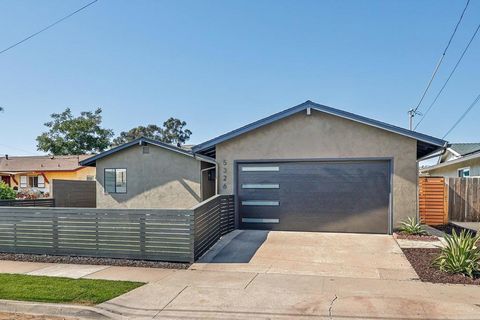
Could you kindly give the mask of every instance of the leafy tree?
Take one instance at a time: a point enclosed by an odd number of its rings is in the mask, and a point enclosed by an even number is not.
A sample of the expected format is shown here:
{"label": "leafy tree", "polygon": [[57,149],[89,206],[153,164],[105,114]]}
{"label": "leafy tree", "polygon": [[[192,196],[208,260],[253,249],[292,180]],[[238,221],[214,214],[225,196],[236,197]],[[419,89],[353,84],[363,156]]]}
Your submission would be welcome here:
{"label": "leafy tree", "polygon": [[179,146],[185,143],[190,137],[192,133],[189,129],[184,129],[186,122],[172,117],[163,123],[163,138],[161,141],[168,143],[175,144]]}
{"label": "leafy tree", "polygon": [[144,126],[140,126],[133,128],[126,132],[121,132],[119,136],[113,140],[113,145],[119,145],[141,137],[149,138],[179,146],[185,143],[190,137],[192,133],[189,129],[184,129],[186,122],[172,117],[163,123],[163,127],[151,124],[145,127]]}
{"label": "leafy tree", "polygon": [[120,135],[113,140],[113,145],[120,145],[125,143],[136,139],[140,137],[145,137],[161,141],[163,136],[162,135],[162,129],[156,125],[151,124],[147,126],[139,126],[131,129],[127,132],[124,131],[120,133]]}
{"label": "leafy tree", "polygon": [[5,200],[11,200],[16,198],[16,193],[14,189],[6,184],[5,182],[1,181],[0,182],[0,199]]}
{"label": "leafy tree", "polygon": [[80,116],[74,117],[69,107],[68,108],[63,112],[58,114],[56,113],[51,114],[52,121],[45,123],[45,126],[49,128],[49,131],[43,133],[37,137],[37,149],[43,151],[48,152],[54,155],[74,155],[94,153],[103,151],[110,146],[110,138],[114,135],[112,130],[100,127],[102,120],[102,109],[98,108],[94,112],[86,111],[80,113]]}

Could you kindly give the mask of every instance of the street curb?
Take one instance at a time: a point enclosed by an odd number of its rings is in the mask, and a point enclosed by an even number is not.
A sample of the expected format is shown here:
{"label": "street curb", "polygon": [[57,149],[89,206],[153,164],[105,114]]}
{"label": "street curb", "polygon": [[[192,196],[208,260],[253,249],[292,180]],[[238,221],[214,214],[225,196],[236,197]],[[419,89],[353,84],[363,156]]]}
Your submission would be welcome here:
{"label": "street curb", "polygon": [[94,307],[76,305],[60,304],[34,302],[22,301],[0,300],[0,311],[4,312],[19,313],[63,317],[71,317],[87,319],[126,319],[125,317]]}

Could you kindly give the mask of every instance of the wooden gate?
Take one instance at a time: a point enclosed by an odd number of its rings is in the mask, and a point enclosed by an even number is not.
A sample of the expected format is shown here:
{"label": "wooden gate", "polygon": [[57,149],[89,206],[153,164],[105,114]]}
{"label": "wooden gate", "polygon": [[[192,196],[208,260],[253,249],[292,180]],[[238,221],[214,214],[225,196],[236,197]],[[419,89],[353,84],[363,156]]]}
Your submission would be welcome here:
{"label": "wooden gate", "polygon": [[442,177],[419,177],[419,213],[421,222],[428,225],[440,225],[448,223],[448,194],[445,183],[445,179]]}

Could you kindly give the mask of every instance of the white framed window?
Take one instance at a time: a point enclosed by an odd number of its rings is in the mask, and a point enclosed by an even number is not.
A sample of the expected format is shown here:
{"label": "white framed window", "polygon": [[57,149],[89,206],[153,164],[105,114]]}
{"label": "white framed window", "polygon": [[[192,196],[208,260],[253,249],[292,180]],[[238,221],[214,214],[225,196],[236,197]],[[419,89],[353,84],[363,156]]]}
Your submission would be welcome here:
{"label": "white framed window", "polygon": [[28,176],[28,187],[40,188],[44,188],[45,186],[45,180],[43,176],[41,175],[37,176]]}
{"label": "white framed window", "polygon": [[462,168],[458,169],[458,177],[470,177],[470,167],[464,167],[466,168]]}
{"label": "white framed window", "polygon": [[26,188],[28,187],[27,176],[20,176],[20,188]]}
{"label": "white framed window", "polygon": [[110,168],[106,168],[104,171],[104,185],[106,193],[127,193],[127,174],[126,169]]}

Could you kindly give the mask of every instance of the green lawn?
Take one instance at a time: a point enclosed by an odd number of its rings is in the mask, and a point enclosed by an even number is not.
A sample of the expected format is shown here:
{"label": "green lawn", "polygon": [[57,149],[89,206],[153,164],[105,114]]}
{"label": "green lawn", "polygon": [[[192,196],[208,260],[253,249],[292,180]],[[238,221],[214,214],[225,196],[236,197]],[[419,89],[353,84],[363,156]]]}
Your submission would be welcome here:
{"label": "green lawn", "polygon": [[89,279],[75,279],[55,277],[37,276],[10,274],[0,274],[0,299],[30,301],[57,303],[68,303],[94,305],[111,299],[143,285],[145,283],[122,281],[97,280]]}

